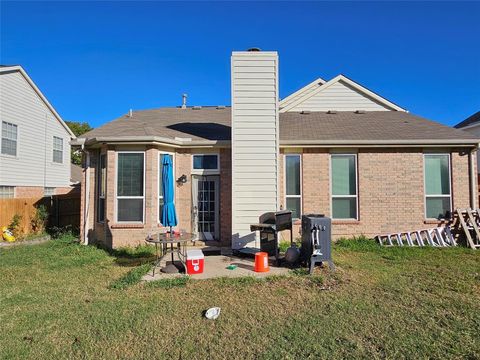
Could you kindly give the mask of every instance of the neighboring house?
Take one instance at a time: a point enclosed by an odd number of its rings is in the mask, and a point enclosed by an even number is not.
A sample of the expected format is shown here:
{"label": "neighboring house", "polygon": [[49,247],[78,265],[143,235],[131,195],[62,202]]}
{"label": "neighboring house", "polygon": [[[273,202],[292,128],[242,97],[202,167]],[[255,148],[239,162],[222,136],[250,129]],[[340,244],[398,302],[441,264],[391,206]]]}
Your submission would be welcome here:
{"label": "neighboring house", "polygon": [[70,140],[75,137],[62,119],[21,66],[0,66],[0,116],[1,126],[0,149],[0,198],[13,197],[17,198],[38,197],[63,193],[70,191]]}
{"label": "neighboring house", "polygon": [[[248,228],[263,212],[286,208],[292,210],[297,220],[303,214],[320,213],[333,217],[333,236],[374,235],[378,233],[401,231],[432,227],[444,221],[453,208],[476,207],[476,174],[474,170],[478,137],[411,114],[399,106],[342,75],[327,81],[318,79],[281,101],[278,97],[278,57],[276,52],[246,52],[232,53],[232,106],[164,108],[131,112],[81,136],[73,143],[84,148],[84,178],[82,182],[82,235],[85,242],[99,242],[110,247],[141,244],[148,235],[159,231],[162,204],[160,163],[163,156],[171,156],[174,163],[175,201],[181,229],[197,233],[200,238],[214,238],[223,246],[241,247],[252,246],[255,237]],[[295,236],[298,236],[299,221],[295,221]]]}
{"label": "neighboring house", "polygon": [[[480,110],[463,121],[454,126],[456,128],[468,132],[477,137],[480,137]],[[477,172],[480,173],[480,158],[477,153]]]}

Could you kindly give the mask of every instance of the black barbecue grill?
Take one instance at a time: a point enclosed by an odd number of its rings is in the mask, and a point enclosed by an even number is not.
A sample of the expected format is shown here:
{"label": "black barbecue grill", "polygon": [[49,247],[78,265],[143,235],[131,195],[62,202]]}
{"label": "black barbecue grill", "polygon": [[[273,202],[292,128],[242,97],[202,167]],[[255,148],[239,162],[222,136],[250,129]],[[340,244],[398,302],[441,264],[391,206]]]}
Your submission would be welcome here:
{"label": "black barbecue grill", "polygon": [[262,214],[259,218],[259,223],[250,225],[250,232],[259,231],[260,235],[260,251],[269,253],[269,256],[275,256],[278,265],[279,260],[278,237],[278,231],[290,230],[291,243],[293,242],[292,219],[292,212],[287,210],[283,211],[273,212],[269,212]]}

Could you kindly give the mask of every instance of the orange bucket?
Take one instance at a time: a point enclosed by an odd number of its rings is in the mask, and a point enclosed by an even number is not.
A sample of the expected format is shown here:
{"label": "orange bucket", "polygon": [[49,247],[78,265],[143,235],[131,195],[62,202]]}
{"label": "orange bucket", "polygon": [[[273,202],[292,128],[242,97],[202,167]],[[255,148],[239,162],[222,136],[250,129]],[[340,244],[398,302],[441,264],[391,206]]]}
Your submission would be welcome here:
{"label": "orange bucket", "polygon": [[267,272],[269,271],[268,254],[269,253],[263,252],[259,252],[255,253],[255,264],[254,271],[257,272]]}

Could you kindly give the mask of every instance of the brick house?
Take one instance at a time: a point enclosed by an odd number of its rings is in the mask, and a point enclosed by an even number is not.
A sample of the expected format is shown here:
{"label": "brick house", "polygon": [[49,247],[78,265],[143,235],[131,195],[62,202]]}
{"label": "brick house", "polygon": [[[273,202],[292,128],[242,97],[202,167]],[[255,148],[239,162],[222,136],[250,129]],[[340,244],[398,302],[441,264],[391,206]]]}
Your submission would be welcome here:
{"label": "brick house", "polygon": [[[110,247],[141,244],[146,236],[159,230],[162,199],[159,180],[161,176],[159,166],[162,156],[171,156],[174,164],[175,202],[179,219],[178,227],[197,234],[199,238],[238,248],[251,245],[254,238],[249,230],[249,224],[257,222],[261,213],[285,208],[292,210],[295,218],[308,213],[323,213],[333,218],[333,234],[335,238],[375,234],[421,228],[443,222],[451,210],[460,207],[476,207],[476,152],[479,139],[466,133],[411,114],[404,109],[342,75],[328,81],[318,79],[282,100],[278,100],[278,56],[276,52],[245,51],[232,53],[232,107],[184,106],[131,112],[80,137],[73,143],[84,150],[84,167],[82,185],[82,239],[86,242],[98,242]],[[294,234],[298,235],[298,220]]]}

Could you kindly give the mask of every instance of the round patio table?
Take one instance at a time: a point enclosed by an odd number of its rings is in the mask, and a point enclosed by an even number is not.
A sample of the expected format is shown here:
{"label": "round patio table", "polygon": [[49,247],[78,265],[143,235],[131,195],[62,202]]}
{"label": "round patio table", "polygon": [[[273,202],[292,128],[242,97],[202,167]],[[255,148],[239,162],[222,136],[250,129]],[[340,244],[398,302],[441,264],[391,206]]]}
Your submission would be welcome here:
{"label": "round patio table", "polygon": [[[147,243],[154,244],[156,249],[156,259],[153,270],[153,275],[155,275],[155,269],[168,254],[172,254],[171,255],[172,266],[175,267],[174,262],[174,254],[176,253],[180,261],[185,268],[186,252],[186,244],[190,241],[194,241],[196,237],[194,234],[188,233],[173,234],[166,232],[168,233],[159,233],[155,235],[150,235],[145,239]],[[165,268],[169,267],[171,268],[169,264]]]}

